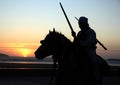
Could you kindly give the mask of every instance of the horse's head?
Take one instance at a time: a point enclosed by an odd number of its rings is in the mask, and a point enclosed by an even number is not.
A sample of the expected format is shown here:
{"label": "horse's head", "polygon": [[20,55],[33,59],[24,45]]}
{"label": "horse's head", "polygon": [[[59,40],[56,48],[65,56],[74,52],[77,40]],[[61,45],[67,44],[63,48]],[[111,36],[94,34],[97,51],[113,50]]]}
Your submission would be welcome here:
{"label": "horse's head", "polygon": [[35,54],[36,58],[41,59],[42,59],[47,56],[51,55],[56,56],[56,55],[60,55],[60,54],[62,50],[65,46],[66,45],[71,42],[65,37],[65,36],[60,33],[56,32],[55,29],[53,31],[49,31],[49,33],[45,38],[44,40],[40,41],[41,45],[35,52]]}

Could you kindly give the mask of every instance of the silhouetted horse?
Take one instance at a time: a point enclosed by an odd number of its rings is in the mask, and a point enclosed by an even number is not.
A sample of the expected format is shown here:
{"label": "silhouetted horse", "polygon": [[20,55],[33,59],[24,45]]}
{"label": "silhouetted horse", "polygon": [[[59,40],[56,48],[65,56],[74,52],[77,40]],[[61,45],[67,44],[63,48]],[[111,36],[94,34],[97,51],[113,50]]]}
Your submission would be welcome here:
{"label": "silhouetted horse", "polygon": [[[91,64],[88,63],[90,63],[88,59],[84,57],[84,58],[80,56],[82,55],[77,55],[75,51],[75,46],[74,48],[73,43],[62,34],[55,31],[55,29],[51,32],[50,30],[49,33],[45,38],[45,39],[40,42],[41,44],[41,45],[35,52],[35,54],[36,58],[41,59],[45,58],[47,56],[52,55],[54,60],[58,62],[58,68],[56,78],[56,85],[95,85],[95,80],[93,74],[93,70]],[[81,57],[79,58],[80,60],[77,59],[77,57]],[[103,63],[105,61],[101,59]],[[80,64],[77,63],[79,62]],[[101,70],[100,72],[102,72]]]}

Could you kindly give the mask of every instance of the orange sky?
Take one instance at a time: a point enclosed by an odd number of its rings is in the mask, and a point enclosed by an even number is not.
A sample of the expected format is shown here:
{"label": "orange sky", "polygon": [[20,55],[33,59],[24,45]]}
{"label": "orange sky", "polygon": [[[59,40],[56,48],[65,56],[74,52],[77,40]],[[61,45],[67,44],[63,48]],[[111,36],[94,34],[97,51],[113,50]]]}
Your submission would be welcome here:
{"label": "orange sky", "polygon": [[120,7],[120,1],[118,0],[68,0],[18,0],[0,0],[0,53],[4,53],[9,55],[12,56],[34,56],[34,51],[39,47],[40,43],[39,43],[46,35],[49,31],[51,29],[56,28],[56,30],[60,32],[65,35],[65,36],[71,40],[73,39],[71,35],[71,32],[59,4],[59,1],[62,3],[65,10],[72,25],[74,30],[77,34],[79,30],[80,30],[77,22],[75,18],[74,19],[75,16],[79,18],[80,16],[84,16],[88,17],[88,21],[91,28],[94,29],[97,35],[97,39],[103,43],[108,49],[109,50],[105,51],[98,44],[97,52],[104,57],[109,57],[113,58],[115,57],[120,58]]}
{"label": "orange sky", "polygon": [[34,51],[38,48],[39,44],[27,43],[0,43],[0,52],[3,53],[7,54],[11,56],[17,56],[30,57],[34,57]]}

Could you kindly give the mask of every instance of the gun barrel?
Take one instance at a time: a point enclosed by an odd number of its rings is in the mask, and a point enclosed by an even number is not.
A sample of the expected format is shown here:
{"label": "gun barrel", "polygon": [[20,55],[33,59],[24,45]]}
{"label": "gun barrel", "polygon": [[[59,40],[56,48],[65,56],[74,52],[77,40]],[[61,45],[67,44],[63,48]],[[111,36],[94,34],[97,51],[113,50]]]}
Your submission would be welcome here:
{"label": "gun barrel", "polygon": [[107,49],[98,39],[97,41],[106,51]]}
{"label": "gun barrel", "polygon": [[79,19],[76,17],[75,18],[78,22]]}

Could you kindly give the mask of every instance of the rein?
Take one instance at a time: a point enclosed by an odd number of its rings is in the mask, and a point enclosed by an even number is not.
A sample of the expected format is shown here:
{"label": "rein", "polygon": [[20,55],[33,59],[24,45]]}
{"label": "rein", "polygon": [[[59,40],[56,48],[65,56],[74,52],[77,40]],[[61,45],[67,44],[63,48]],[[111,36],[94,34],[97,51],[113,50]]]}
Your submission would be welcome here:
{"label": "rein", "polygon": [[55,76],[57,65],[57,61],[55,57],[53,57],[53,68],[50,80],[49,85],[52,85],[53,83],[54,78]]}

